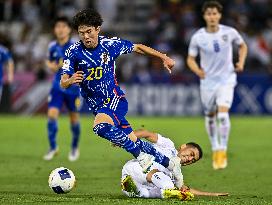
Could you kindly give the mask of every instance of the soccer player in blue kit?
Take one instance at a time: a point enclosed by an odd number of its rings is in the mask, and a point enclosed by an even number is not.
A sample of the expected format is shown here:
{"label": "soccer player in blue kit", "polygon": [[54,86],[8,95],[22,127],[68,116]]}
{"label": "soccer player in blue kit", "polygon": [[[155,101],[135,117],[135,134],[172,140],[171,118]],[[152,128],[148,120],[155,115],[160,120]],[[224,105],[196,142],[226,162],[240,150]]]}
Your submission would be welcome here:
{"label": "soccer player in blue kit", "polygon": [[63,71],[60,84],[63,88],[67,88],[75,84],[79,84],[82,97],[84,98],[95,116],[93,127],[93,131],[98,135],[121,147],[134,156],[139,162],[145,173],[150,168],[154,161],[159,163],[170,170],[176,180],[176,185],[179,189],[182,186],[183,182],[179,157],[174,157],[170,159],[157,151],[151,144],[136,137],[129,123],[125,117],[128,110],[128,103],[123,92],[118,85],[115,76],[115,60],[119,55],[135,52],[140,54],[153,56],[161,59],[164,66],[170,72],[175,63],[172,59],[161,53],[151,48],[141,44],[133,44],[132,42],[114,37],[110,38],[98,35],[103,21],[99,13],[93,9],[86,9],[76,14],[73,18],[73,28],[78,31],[79,36],[81,40],[77,42],[66,51],[62,69]]}
{"label": "soccer player in blue kit", "polygon": [[0,45],[0,102],[1,104],[1,99],[3,87],[3,69],[6,65],[7,69],[8,83],[12,83],[13,82],[14,74],[14,63],[10,52],[7,48],[2,45]]}
{"label": "soccer player in blue kit", "polygon": [[54,22],[54,33],[57,39],[49,44],[49,50],[48,59],[46,62],[47,66],[55,75],[52,85],[48,100],[48,121],[47,126],[48,134],[48,138],[50,146],[49,150],[44,156],[44,160],[51,160],[58,153],[58,149],[56,141],[56,137],[58,129],[57,121],[60,111],[64,102],[69,111],[72,135],[71,151],[70,152],[68,158],[71,162],[77,160],[79,156],[79,152],[78,145],[80,134],[79,113],[78,113],[80,105],[80,94],[78,85],[73,85],[66,89],[61,88],[59,83],[61,78],[61,68],[63,63],[63,59],[65,52],[73,43],[70,38],[70,34],[72,30],[68,18],[64,17],[58,17]]}

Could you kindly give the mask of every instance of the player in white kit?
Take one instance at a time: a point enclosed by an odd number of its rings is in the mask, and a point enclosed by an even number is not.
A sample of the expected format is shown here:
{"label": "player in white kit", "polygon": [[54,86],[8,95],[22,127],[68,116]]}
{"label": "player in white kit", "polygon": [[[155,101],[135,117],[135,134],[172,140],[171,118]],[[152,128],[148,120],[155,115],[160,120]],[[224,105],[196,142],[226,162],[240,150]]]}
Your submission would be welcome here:
{"label": "player in white kit", "polygon": [[[181,200],[193,200],[194,195],[219,196],[228,195],[228,193],[217,193],[205,192],[194,189],[190,189],[184,185],[181,190],[175,188],[175,181],[169,171],[158,163],[154,163],[150,169],[149,173],[143,173],[140,165],[138,161],[133,159],[127,162],[124,166],[122,170],[122,178],[121,185],[123,193],[130,197],[153,198],[177,198]],[[189,143],[181,145],[177,151],[173,142],[168,138],[162,136],[162,135],[145,130],[138,130],[134,132],[138,139],[139,138],[144,138],[153,143],[154,147],[159,151],[169,157],[173,157],[178,156],[181,158],[181,162],[183,166],[191,164],[197,161],[202,158],[202,150],[198,144],[194,143]]]}
{"label": "player in white kit", "polygon": [[[201,100],[204,108],[206,129],[210,140],[213,153],[213,169],[224,169],[227,165],[227,147],[231,124],[230,126],[229,110],[233,101],[234,88],[236,84],[236,72],[241,72],[244,70],[244,66],[247,53],[247,45],[235,28],[219,24],[222,14],[222,5],[216,1],[208,1],[202,6],[203,17],[206,23],[206,27],[202,28],[195,32],[191,39],[188,51],[187,63],[189,68],[200,78],[200,86]],[[238,62],[233,66],[233,44],[238,45],[239,53]],[[200,54],[200,67],[196,61],[196,57]]]}

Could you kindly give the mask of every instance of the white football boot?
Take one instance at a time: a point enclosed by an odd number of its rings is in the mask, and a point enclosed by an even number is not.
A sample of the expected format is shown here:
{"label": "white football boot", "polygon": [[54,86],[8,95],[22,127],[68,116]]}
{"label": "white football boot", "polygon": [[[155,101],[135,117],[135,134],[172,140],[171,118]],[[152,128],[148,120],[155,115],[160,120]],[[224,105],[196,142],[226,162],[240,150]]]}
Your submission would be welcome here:
{"label": "white football boot", "polygon": [[58,147],[54,149],[50,149],[43,157],[44,160],[49,161],[53,159],[58,153],[59,152]]}
{"label": "white football boot", "polygon": [[144,173],[147,173],[152,165],[154,161],[155,157],[154,159],[154,156],[148,154],[143,152],[140,152],[140,154],[137,158],[137,159],[140,164],[142,168]]}
{"label": "white football boot", "polygon": [[79,149],[77,148],[73,149],[69,152],[69,153],[68,157],[69,161],[75,161],[79,158],[80,154]]}

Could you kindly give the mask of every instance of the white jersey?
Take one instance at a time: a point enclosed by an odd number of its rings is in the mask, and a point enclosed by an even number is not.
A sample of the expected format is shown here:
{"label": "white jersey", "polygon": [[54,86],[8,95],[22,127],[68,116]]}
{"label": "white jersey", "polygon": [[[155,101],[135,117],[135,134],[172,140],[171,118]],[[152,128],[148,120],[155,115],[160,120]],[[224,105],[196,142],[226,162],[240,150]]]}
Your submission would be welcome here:
{"label": "white jersey", "polygon": [[[136,159],[135,159],[128,161],[124,166],[122,172],[122,178],[123,178],[127,175],[129,175],[137,182],[139,186],[142,185],[149,187],[154,187],[153,183],[148,183],[146,180],[146,174],[143,174],[142,169],[142,168]],[[158,134],[158,139],[157,143],[154,143],[153,145],[157,151],[158,151],[166,156],[170,158],[177,156],[178,152],[175,147],[173,142],[168,138],[163,137],[162,135]],[[174,182],[172,175],[172,173],[166,168],[158,163],[154,162],[150,169],[150,170],[157,169],[170,177]]]}
{"label": "white jersey", "polygon": [[218,32],[212,33],[207,32],[205,28],[200,29],[192,36],[189,48],[188,55],[195,57],[200,53],[200,66],[204,71],[206,75],[204,79],[201,79],[201,88],[206,89],[217,89],[221,85],[229,84],[235,86],[236,84],[236,74],[234,70],[233,59],[233,44],[241,45],[244,41],[239,33],[234,28],[220,24]]}
{"label": "white jersey", "polygon": [[[175,147],[174,143],[168,138],[161,136],[163,135],[158,134],[158,142],[153,144],[154,148],[162,154],[169,158],[171,158],[177,156],[178,152]],[[171,172],[166,168],[160,164],[155,162],[152,166],[151,169],[157,169],[160,171],[164,172],[166,175],[171,176]]]}

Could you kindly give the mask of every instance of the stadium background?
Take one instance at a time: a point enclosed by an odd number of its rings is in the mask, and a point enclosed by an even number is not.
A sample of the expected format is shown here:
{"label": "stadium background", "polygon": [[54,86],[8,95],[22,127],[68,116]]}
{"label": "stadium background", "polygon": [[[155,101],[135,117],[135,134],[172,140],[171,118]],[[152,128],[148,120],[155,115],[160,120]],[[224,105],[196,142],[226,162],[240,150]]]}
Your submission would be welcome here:
{"label": "stadium background", "polygon": [[[117,74],[119,82],[126,91],[130,105],[129,113],[135,115],[200,115],[202,110],[199,98],[198,79],[188,69],[185,62],[190,37],[203,23],[201,16],[201,6],[204,1],[197,0],[191,1],[168,0],[155,1],[141,0],[134,1],[116,0],[102,0],[92,1],[82,0],[76,1],[62,0],[58,1],[42,0],[9,0],[0,2],[0,42],[4,44],[11,49],[15,62],[15,79],[14,84],[5,86],[3,99],[0,111],[27,114],[46,112],[47,100],[52,75],[45,66],[44,60],[46,59],[48,43],[53,39],[52,30],[52,22],[55,16],[65,15],[71,17],[79,10],[86,7],[96,7],[101,13],[104,19],[104,23],[102,27],[103,35],[116,36],[138,42],[144,43],[159,50],[167,53],[177,61],[172,75],[168,74],[157,59],[146,58],[139,55],[132,55],[122,56],[117,62]],[[239,75],[232,112],[243,114],[267,114],[272,113],[272,90],[271,83],[272,67],[271,60],[272,38],[272,30],[271,3],[267,0],[234,0],[230,1],[221,1],[224,6],[224,10],[222,23],[238,28],[249,47],[249,53],[245,68],[245,72]],[[87,106],[83,106],[82,111],[88,112]],[[77,38],[75,32],[73,38]]]}
{"label": "stadium background", "polygon": [[[110,147],[108,143],[94,135],[91,129],[92,117],[88,114],[82,116],[81,123],[82,131],[80,145],[81,156],[79,160],[73,163],[68,161],[67,156],[70,146],[70,132],[68,116],[64,115],[60,116],[58,139],[60,154],[52,161],[46,162],[41,159],[48,147],[46,128],[47,97],[50,87],[52,75],[45,66],[44,61],[46,57],[48,44],[53,38],[51,27],[54,17],[61,15],[71,17],[79,10],[86,7],[96,7],[101,13],[105,21],[102,30],[105,35],[116,36],[143,43],[169,54],[177,61],[172,76],[165,72],[157,60],[136,55],[125,55],[118,59],[117,73],[119,81],[125,89],[129,102],[130,121],[134,128],[140,128],[143,124],[147,128],[164,134],[172,139],[177,145],[190,141],[197,141],[204,150],[204,159],[192,166],[182,168],[187,182],[191,187],[203,190],[229,192],[231,196],[222,198],[199,197],[189,204],[272,204],[271,192],[272,188],[271,170],[272,166],[271,144],[272,82],[271,74],[272,24],[272,5],[270,0],[228,0],[220,1],[224,4],[223,22],[239,30],[248,44],[249,52],[244,73],[239,75],[231,117],[232,127],[229,145],[229,165],[227,169],[217,172],[212,169],[210,146],[206,135],[199,96],[197,77],[189,71],[185,63],[189,39],[193,32],[203,25],[200,9],[204,1],[196,0],[81,0],[0,0],[0,41],[11,49],[15,62],[15,79],[12,85],[5,84],[0,110],[0,204],[129,204],[177,204],[175,200],[170,201],[129,199],[123,196],[120,190],[120,174],[122,166],[131,156],[122,150]],[[47,179],[51,170],[62,165],[73,170],[77,178],[77,187],[71,194],[59,196],[49,191]],[[84,105],[81,112],[89,112]]]}

